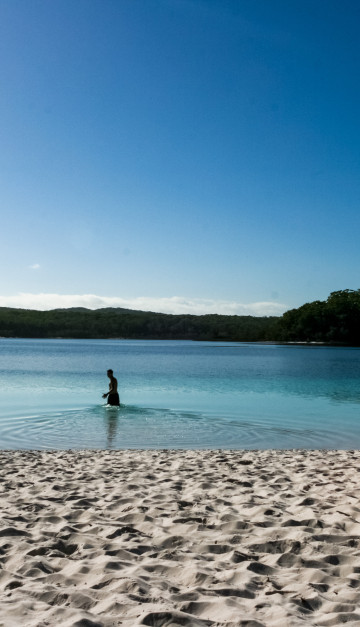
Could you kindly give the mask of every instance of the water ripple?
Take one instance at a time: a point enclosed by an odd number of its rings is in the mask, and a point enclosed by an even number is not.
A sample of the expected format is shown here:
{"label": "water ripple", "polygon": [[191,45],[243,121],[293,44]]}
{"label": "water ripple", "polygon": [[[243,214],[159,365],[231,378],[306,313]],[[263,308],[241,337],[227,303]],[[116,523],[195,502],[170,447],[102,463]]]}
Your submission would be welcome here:
{"label": "water ripple", "polygon": [[98,406],[86,408],[19,417],[3,418],[0,423],[0,449],[79,449],[98,448],[102,449],[147,448],[174,449],[185,448],[271,449],[314,448],[353,448],[360,445],[354,442],[354,433],[344,430],[340,433],[332,429],[302,427],[300,423],[287,428],[266,419],[249,420],[241,416],[221,416],[202,413],[130,406],[115,408]]}

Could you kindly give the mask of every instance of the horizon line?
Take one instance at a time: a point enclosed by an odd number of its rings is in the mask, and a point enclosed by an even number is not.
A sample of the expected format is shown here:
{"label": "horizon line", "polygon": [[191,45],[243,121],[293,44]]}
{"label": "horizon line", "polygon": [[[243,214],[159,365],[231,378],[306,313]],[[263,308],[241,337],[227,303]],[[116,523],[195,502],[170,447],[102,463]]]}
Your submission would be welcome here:
{"label": "horizon line", "polygon": [[36,294],[26,293],[19,293],[13,296],[0,296],[0,307],[39,311],[50,311],[58,309],[84,308],[90,310],[98,310],[108,308],[119,308],[152,313],[159,313],[175,315],[236,315],[260,317],[273,316],[279,316],[289,309],[287,305],[273,301],[263,301],[248,303],[220,299],[190,298],[178,296],[166,297],[148,297],[144,296],[132,298],[110,297],[91,294],[65,294],[43,293]]}

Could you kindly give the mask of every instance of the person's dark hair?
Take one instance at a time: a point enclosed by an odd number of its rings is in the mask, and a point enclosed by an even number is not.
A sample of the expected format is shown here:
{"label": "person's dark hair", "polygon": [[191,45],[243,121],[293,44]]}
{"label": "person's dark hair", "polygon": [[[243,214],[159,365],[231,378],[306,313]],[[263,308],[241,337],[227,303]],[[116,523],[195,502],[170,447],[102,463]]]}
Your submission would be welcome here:
{"label": "person's dark hair", "polygon": [[108,369],[107,372],[108,373],[109,373],[113,374],[113,370],[112,369]]}

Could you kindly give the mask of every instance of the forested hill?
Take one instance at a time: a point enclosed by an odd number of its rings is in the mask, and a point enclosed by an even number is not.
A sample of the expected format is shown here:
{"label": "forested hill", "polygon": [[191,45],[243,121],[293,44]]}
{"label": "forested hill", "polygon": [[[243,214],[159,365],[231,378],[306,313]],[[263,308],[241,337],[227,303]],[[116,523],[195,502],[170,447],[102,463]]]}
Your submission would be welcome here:
{"label": "forested hill", "polygon": [[322,342],[331,344],[338,343],[356,346],[360,346],[360,290],[345,290],[332,292],[326,301],[316,301],[305,304],[298,308],[286,312],[280,319],[276,331],[278,339],[285,341]]}
{"label": "forested hill", "polygon": [[331,344],[342,344],[360,346],[360,290],[347,290],[332,292],[326,301],[316,301],[286,312],[280,317],[229,316],[212,314],[206,315],[174,315],[115,308],[92,310],[82,308],[60,309],[49,311],[40,311],[6,308],[0,308],[0,337],[46,338],[87,338],[170,339],[250,341],[299,342],[321,342]]}
{"label": "forested hill", "polygon": [[0,308],[0,337],[45,338],[87,338],[172,339],[211,340],[252,341],[271,340],[274,334],[272,327],[277,321],[276,317],[231,316],[219,315],[174,315],[114,308],[91,310],[82,308],[62,309],[47,311],[40,311],[6,308]]}

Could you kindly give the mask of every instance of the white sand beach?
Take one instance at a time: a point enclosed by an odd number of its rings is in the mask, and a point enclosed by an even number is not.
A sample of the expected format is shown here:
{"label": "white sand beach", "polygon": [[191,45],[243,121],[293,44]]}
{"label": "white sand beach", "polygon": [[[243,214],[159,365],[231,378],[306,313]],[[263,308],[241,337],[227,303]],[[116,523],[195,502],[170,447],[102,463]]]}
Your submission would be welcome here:
{"label": "white sand beach", "polygon": [[192,626],[262,627],[360,625],[360,451],[168,451],[1,451],[0,594],[0,626],[52,626],[105,627],[146,625],[159,627]]}

